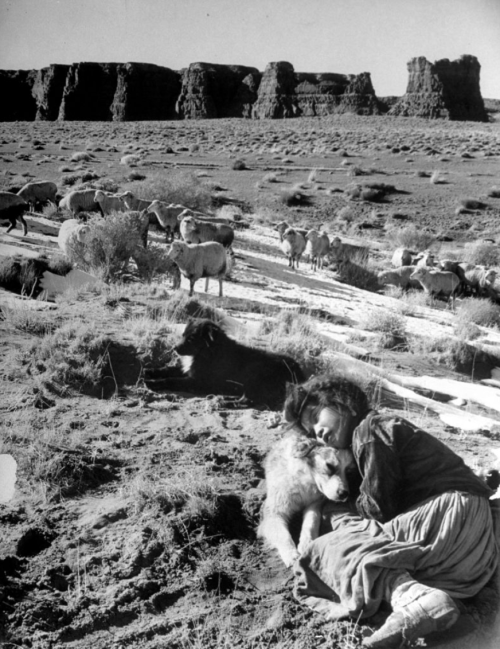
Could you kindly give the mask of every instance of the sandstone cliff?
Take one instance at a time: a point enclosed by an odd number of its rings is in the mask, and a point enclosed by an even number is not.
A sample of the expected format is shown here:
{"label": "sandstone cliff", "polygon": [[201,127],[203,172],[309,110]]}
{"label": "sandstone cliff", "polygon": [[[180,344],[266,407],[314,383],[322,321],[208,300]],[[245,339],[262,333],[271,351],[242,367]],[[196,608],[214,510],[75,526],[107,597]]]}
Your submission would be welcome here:
{"label": "sandstone cliff", "polygon": [[330,73],[296,73],[291,63],[282,61],[270,63],[262,74],[256,68],[195,62],[181,72],[157,65],[141,63],[77,63],[70,66],[54,65],[38,70],[0,70],[0,121],[25,120],[163,120],[237,117],[241,118],[272,119],[305,116],[321,116],[346,112],[364,115],[387,113],[393,115],[483,121],[488,119],[479,87],[480,64],[474,56],[466,55],[455,61],[441,60],[432,64],[423,57],[415,58],[408,63],[409,79],[406,95],[396,101],[381,101],[376,97],[369,72],[352,75]]}
{"label": "sandstone cliff", "polygon": [[0,97],[2,98],[0,102],[0,121],[31,121],[35,119],[37,110],[36,101],[32,94],[33,87],[37,74],[37,70],[0,70]]}
{"label": "sandstone cliff", "polygon": [[181,74],[168,68],[151,64],[135,63],[126,63],[117,67],[117,84],[111,108],[112,119],[116,121],[149,120],[171,120],[177,118],[175,107],[181,88]]}
{"label": "sandstone cliff", "polygon": [[453,120],[487,121],[487,116],[480,90],[480,65],[476,57],[469,55],[464,55],[457,60],[451,61],[444,59],[431,63],[424,57],[413,58],[407,63],[409,78],[406,93],[391,109],[389,115],[414,116],[430,118],[443,118]]}
{"label": "sandstone cliff", "polygon": [[58,119],[63,120],[75,120],[104,121],[112,119],[111,109],[117,85],[117,73],[118,63],[89,63],[85,62],[72,65],[68,72],[59,112]]}
{"label": "sandstone cliff", "polygon": [[56,120],[58,116],[66,81],[67,76],[70,66],[66,65],[50,65],[49,67],[39,70],[36,76],[32,91],[36,104],[36,120]]}
{"label": "sandstone cliff", "polygon": [[183,73],[181,90],[177,103],[177,112],[180,118],[192,119],[234,117],[244,117],[248,110],[248,104],[252,97],[259,73],[257,69],[244,66],[238,66],[202,63],[192,63]]}
{"label": "sandstone cliff", "polygon": [[337,113],[350,112],[360,114],[377,114],[381,112],[371,81],[369,72],[358,75],[346,75],[331,73],[316,74],[308,73],[295,73],[293,66],[287,62],[274,62],[266,67],[260,86],[257,100],[253,107],[252,115],[256,118],[274,118],[304,116],[322,116]]}

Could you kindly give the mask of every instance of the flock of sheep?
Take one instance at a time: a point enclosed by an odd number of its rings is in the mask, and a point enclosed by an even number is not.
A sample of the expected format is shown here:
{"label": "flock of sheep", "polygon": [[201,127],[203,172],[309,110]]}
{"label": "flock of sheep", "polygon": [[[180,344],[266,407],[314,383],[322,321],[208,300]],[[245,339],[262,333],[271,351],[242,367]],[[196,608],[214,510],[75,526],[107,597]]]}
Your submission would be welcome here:
{"label": "flock of sheep", "polygon": [[[165,232],[167,241],[172,243],[168,256],[190,283],[190,294],[192,296],[195,282],[202,277],[206,278],[206,291],[208,288],[208,277],[219,279],[219,296],[223,295],[222,280],[230,271],[235,259],[231,248],[234,238],[234,229],[228,224],[210,222],[205,215],[195,212],[181,205],[170,204],[157,200],[148,201],[136,197],[129,191],[119,195],[93,189],[72,190],[58,202],[59,209],[69,211],[74,218],[83,213],[98,212],[105,217],[112,213],[120,212],[135,215],[134,224],[146,249],[149,224],[156,221]],[[24,213],[48,202],[56,203],[57,185],[49,181],[27,183],[17,194],[0,191],[0,217],[10,219],[9,233],[19,219],[23,229],[23,234],[27,235],[27,225],[24,219]],[[89,242],[90,228],[77,217],[63,222],[58,235],[59,248],[68,256],[75,241],[84,245]],[[180,277],[174,277],[174,286],[179,284]],[[175,234],[180,238],[174,241]]]}
{"label": "flock of sheep", "polygon": [[398,248],[394,253],[392,259],[392,270],[381,271],[378,275],[378,280],[381,285],[392,285],[406,290],[410,288],[423,288],[426,293],[433,296],[445,296],[454,305],[455,295],[468,295],[480,297],[489,297],[495,302],[500,302],[500,295],[495,286],[495,282],[497,274],[495,270],[465,262],[448,259],[436,260],[434,255],[428,251],[417,254],[405,248]]}
{"label": "flock of sheep", "polygon": [[[168,256],[189,281],[191,296],[197,280],[205,276],[207,291],[209,276],[219,280],[219,296],[223,295],[222,281],[230,272],[234,262],[233,244],[235,231],[229,224],[212,222],[206,215],[191,210],[182,205],[168,204],[158,200],[146,200],[135,197],[130,191],[120,194],[111,194],[101,190],[84,189],[71,191],[59,201],[59,209],[69,211],[75,217],[82,213],[98,212],[105,216],[119,211],[135,215],[134,224],[146,249],[149,223],[157,223],[165,233],[167,242],[171,243]],[[495,286],[496,270],[448,259],[437,261],[430,251],[417,254],[405,248],[397,248],[392,257],[392,268],[378,272],[377,279],[380,286],[393,285],[402,289],[421,288],[431,296],[444,296],[453,303],[456,295],[471,295],[490,298],[495,302],[500,302],[500,294]],[[292,227],[283,220],[274,227],[279,234],[281,251],[287,256],[289,268],[296,269],[302,256],[308,257],[312,271],[323,268],[326,260],[339,266],[354,259],[359,263],[368,257],[368,248],[340,241],[339,237],[329,238],[327,233]],[[23,234],[27,234],[27,225],[23,217],[25,212],[47,202],[56,202],[57,186],[51,181],[29,182],[16,193],[0,192],[0,216],[10,219],[9,233],[19,219],[23,228]],[[58,238],[59,247],[67,256],[74,240],[84,244],[88,240],[90,229],[76,217],[62,223]],[[180,274],[174,275],[174,286],[180,285]]]}
{"label": "flock of sheep", "polygon": [[[436,260],[434,255],[429,251],[417,253],[405,248],[399,248],[394,251],[391,263],[393,268],[378,272],[377,281],[381,287],[389,285],[398,287],[406,291],[411,288],[422,289],[431,296],[448,298],[453,307],[456,295],[468,295],[480,297],[488,297],[494,302],[500,303],[500,292],[495,286],[497,275],[496,269],[448,259]],[[368,248],[342,242],[338,236],[330,240],[327,233],[291,227],[284,220],[274,227],[279,232],[281,249],[288,259],[289,268],[297,268],[302,255],[308,258],[313,270],[324,267],[325,259],[339,267],[344,263],[354,260],[359,263],[368,257]]]}

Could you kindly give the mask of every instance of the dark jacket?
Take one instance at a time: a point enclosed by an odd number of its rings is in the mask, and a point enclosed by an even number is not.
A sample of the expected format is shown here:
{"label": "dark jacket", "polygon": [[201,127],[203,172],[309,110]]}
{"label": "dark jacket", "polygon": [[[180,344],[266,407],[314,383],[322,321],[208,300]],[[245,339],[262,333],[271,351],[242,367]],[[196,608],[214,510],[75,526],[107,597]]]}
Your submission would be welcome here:
{"label": "dark jacket", "polygon": [[371,412],[354,430],[352,449],[362,477],[359,496],[356,501],[356,508],[362,517],[385,522],[413,506],[431,497],[451,490],[489,497],[493,492],[482,479],[475,475],[462,459],[443,443],[403,418]]}

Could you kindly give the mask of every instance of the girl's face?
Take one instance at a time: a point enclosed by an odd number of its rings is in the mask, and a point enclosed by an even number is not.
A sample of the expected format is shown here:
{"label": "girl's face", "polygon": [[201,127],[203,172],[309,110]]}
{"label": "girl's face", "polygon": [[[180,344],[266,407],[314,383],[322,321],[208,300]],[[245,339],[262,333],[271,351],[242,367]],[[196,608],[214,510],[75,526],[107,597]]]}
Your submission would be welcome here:
{"label": "girl's face", "polygon": [[301,413],[301,425],[307,430],[310,435],[314,434],[318,440],[328,446],[341,449],[348,448],[351,444],[354,425],[353,416],[348,408],[336,403],[328,406],[323,406],[311,404],[304,407]]}

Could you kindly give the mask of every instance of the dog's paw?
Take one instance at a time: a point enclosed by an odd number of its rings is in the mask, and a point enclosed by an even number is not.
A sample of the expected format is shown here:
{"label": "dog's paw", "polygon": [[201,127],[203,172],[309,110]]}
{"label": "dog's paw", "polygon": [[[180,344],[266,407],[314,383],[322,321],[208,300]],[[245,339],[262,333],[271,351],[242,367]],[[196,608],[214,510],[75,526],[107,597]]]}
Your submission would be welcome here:
{"label": "dog's paw", "polygon": [[289,553],[287,557],[285,559],[284,557],[284,562],[287,568],[293,568],[295,564],[300,557],[301,556],[300,551],[296,550],[294,551]]}
{"label": "dog's paw", "polygon": [[301,556],[307,552],[309,548],[313,541],[313,537],[308,536],[304,538],[301,538],[298,547],[298,552],[299,556]]}

